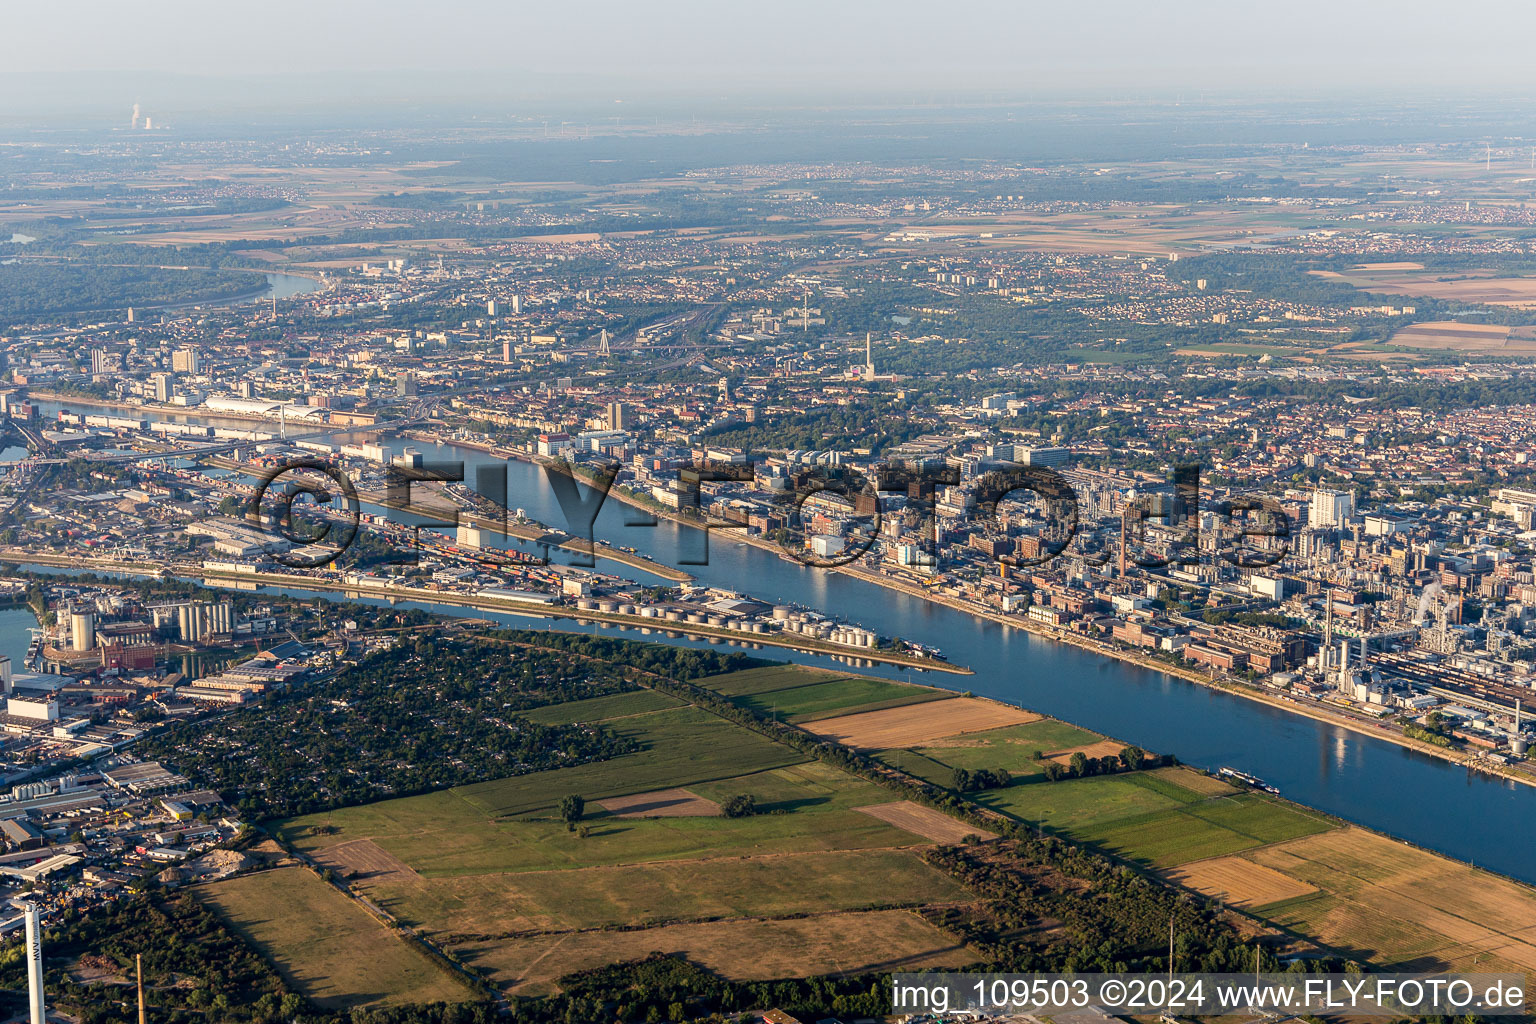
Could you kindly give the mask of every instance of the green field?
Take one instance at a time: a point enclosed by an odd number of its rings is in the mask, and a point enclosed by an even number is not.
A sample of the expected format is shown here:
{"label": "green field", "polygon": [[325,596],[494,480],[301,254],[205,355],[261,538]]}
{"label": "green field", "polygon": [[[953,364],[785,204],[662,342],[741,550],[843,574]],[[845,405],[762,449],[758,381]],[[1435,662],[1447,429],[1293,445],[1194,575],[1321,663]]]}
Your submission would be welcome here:
{"label": "green field", "polygon": [[733,701],[763,716],[774,716],[794,722],[804,722],[832,716],[906,705],[954,697],[950,692],[877,679],[854,677],[733,697]]}
{"label": "green field", "polygon": [[1102,776],[1046,782],[1043,777],[972,795],[978,803],[1021,820],[1039,824],[1075,837],[1088,828],[1154,812],[1178,808],[1182,803],[1148,784],[1136,772],[1120,775]]}
{"label": "green field", "polygon": [[[852,808],[889,801],[888,791],[823,765],[810,763],[689,787],[700,796],[718,801],[738,793],[752,793],[765,813],[746,818],[696,817],[622,818],[589,802],[586,820],[590,834],[584,838],[553,819],[495,819],[457,790],[354,807],[283,822],[280,833],[302,849],[311,851],[366,838],[427,878],[498,872],[540,871],[680,859],[913,846],[924,840]],[[574,769],[545,774],[561,776]]]}
{"label": "green field", "polygon": [[1097,846],[1120,857],[1160,867],[1170,867],[1203,858],[1231,854],[1267,844],[1321,832],[1335,827],[1334,823],[1257,794],[1209,799],[1177,809],[1098,823],[1090,827],[1071,830],[1072,837]]}
{"label": "green field", "polygon": [[1092,744],[1102,740],[1102,736],[1059,721],[1043,719],[1035,722],[966,735],[949,745],[917,748],[919,754],[952,768],[1005,768],[1016,775],[1041,773],[1043,769],[1033,756]]}
{"label": "green field", "polygon": [[790,665],[779,665],[754,668],[701,679],[697,683],[760,715],[797,723],[813,721],[822,718],[944,699],[955,696],[952,692],[922,685],[861,676],[853,676]]}
{"label": "green field", "polygon": [[565,725],[579,723],[594,723],[681,706],[682,702],[658,691],[642,690],[633,692],[614,694],[539,708],[522,713],[521,717],[541,725]]}
{"label": "green field", "polygon": [[694,681],[696,685],[730,697],[741,696],[825,682],[846,677],[844,673],[800,667],[795,665],[772,665],[702,678]]}
{"label": "green field", "polygon": [[606,761],[489,781],[455,789],[455,793],[491,817],[518,816],[549,811],[566,793],[577,793],[590,799],[644,792],[751,773],[807,760],[789,748],[693,706],[684,706],[611,721],[608,728],[641,744],[642,750]]}
{"label": "green field", "polygon": [[953,769],[1005,768],[1016,777],[1014,785],[968,795],[975,802],[1016,819],[1044,827],[1126,859],[1165,868],[1207,857],[1229,854],[1326,830],[1334,823],[1259,794],[1245,793],[1190,770],[1176,768],[1045,782],[1042,764],[1033,755],[1089,745],[1104,738],[1060,721],[1045,720],[966,736],[949,745],[880,752],[881,761],[935,784],[949,787]]}
{"label": "green field", "polygon": [[196,887],[191,891],[215,910],[236,933],[266,952],[288,984],[321,1007],[338,1010],[367,1005],[471,1001],[479,994],[392,933],[365,910],[303,867],[286,867]]}
{"label": "green field", "polygon": [[876,759],[892,767],[937,786],[948,788],[951,784],[954,767],[942,763],[912,750],[897,748],[880,751],[875,754]]}

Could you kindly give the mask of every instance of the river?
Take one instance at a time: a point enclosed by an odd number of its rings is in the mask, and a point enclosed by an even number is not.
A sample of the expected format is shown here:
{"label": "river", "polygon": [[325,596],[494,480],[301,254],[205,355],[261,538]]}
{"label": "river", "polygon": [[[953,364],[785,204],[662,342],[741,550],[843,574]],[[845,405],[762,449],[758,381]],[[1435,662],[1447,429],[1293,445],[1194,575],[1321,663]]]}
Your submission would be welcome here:
{"label": "river", "polygon": [[259,297],[263,300],[274,298],[282,299],[315,292],[320,289],[320,282],[310,278],[291,274],[269,273],[265,275],[268,283],[266,290]]}
{"label": "river", "polygon": [[[920,677],[925,682],[956,686],[1026,707],[1209,769],[1231,765],[1275,784],[1286,798],[1535,884],[1536,880],[1536,788],[1485,775],[1372,737],[1062,644],[849,577],[787,562],[770,552],[730,541],[728,531],[711,531],[707,564],[686,564],[703,560],[705,533],[664,521],[645,527],[625,525],[644,514],[608,500],[597,515],[596,535],[692,572],[701,583],[738,590],[764,600],[808,605],[883,633],[939,647],[955,662],[975,670],[973,677]],[[566,519],[539,468],[521,461],[509,464],[507,505],[555,527],[565,527]],[[497,461],[477,451],[417,444],[427,459],[460,459],[469,467]],[[839,667],[827,659],[772,649],[763,657]],[[892,678],[915,678],[904,669],[880,666],[859,671]],[[440,607],[443,612],[499,618],[495,614]],[[584,631],[631,636],[611,627],[589,627]],[[535,620],[508,617],[535,629]],[[611,562],[604,570],[628,572]],[[697,644],[656,636],[662,642]]]}

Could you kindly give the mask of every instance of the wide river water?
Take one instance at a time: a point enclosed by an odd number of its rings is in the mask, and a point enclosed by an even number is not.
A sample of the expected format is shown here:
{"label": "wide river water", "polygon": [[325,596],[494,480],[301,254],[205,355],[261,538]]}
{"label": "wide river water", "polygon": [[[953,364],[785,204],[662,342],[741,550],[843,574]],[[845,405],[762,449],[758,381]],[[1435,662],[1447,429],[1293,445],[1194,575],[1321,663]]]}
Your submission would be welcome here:
{"label": "wide river water", "polygon": [[[958,688],[1017,704],[1209,769],[1230,765],[1266,779],[1287,798],[1534,884],[1536,878],[1536,788],[1485,775],[1387,742],[1150,670],[1143,669],[838,574],[787,562],[773,553],[731,541],[729,531],[711,531],[707,565],[682,565],[703,583],[733,589],[767,601],[803,604],[887,634],[941,648],[953,662],[973,669],[975,676],[919,675],[889,665],[866,668],[861,672]],[[598,512],[596,536],[641,551],[666,564],[700,560],[704,553],[704,531],[664,522],[642,528],[625,524],[643,515],[610,499]],[[566,528],[565,518],[539,467],[515,461],[508,465],[508,505],[552,526]],[[473,482],[473,466],[497,461],[474,450],[417,445],[428,460],[463,460]],[[769,648],[760,656],[836,667],[829,659]],[[554,628],[636,637],[636,632],[558,621]],[[534,628],[544,625],[537,619],[472,612]],[[694,647],[704,643],[654,634],[649,639]],[[645,578],[612,562],[601,562],[602,570]]]}

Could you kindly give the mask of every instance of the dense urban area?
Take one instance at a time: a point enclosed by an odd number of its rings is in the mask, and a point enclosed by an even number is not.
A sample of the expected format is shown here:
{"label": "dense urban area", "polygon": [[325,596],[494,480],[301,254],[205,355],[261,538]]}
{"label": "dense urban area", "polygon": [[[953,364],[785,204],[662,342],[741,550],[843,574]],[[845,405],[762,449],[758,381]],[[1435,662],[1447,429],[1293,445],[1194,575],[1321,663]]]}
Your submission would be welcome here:
{"label": "dense urban area", "polygon": [[[1534,875],[1476,869],[1452,848],[1307,802],[1237,758],[1221,764],[1037,709],[964,633],[936,637],[913,606],[957,612],[1018,652],[1069,647],[1122,671],[1322,724],[1336,743],[1373,743],[1519,795],[1535,784],[1536,592],[1536,233],[1529,145],[1439,136],[1202,148],[1163,142],[1137,160],[1010,159],[985,142],[964,161],[886,147],[892,155],[742,160],[737,149],[678,129],[561,128],[510,118],[475,134],[408,129],[193,133],[136,106],[117,128],[0,145],[0,602],[0,781],[1,971],[23,991],[22,932],[42,928],[47,991],[68,1020],[125,1021],[140,969],[153,1019],[282,1021],[857,1021],[892,1013],[883,977],[898,969],[1193,971],[1536,968]],[[1148,114],[1203,131],[1225,118],[1273,129],[1283,115],[1258,108]],[[1094,675],[1039,679],[1032,686],[1091,689]]]}

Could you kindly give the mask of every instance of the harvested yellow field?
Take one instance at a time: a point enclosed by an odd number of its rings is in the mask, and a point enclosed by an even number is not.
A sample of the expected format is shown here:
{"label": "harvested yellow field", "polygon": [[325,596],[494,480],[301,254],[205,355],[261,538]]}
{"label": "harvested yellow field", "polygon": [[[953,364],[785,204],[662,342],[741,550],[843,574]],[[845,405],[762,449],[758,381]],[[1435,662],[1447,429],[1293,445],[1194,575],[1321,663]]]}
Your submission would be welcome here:
{"label": "harvested yellow field", "polygon": [[814,734],[849,746],[868,749],[920,746],[945,737],[1038,721],[1042,716],[1000,703],[968,697],[950,699],[835,717],[805,724],[801,727]]}
{"label": "harvested yellow field", "polygon": [[302,867],[286,867],[250,874],[189,889],[198,899],[211,905],[234,931],[266,952],[285,981],[306,997],[325,1009],[342,1010],[358,1007],[441,1001],[458,1002],[475,1000],[478,993],[434,963],[428,956],[396,935],[359,905]]}
{"label": "harvested yellow field", "polygon": [[1346,827],[1243,853],[1242,858],[1318,888],[1323,892],[1275,915],[1277,920],[1335,948],[1365,951],[1384,964],[1409,964],[1415,969],[1443,969],[1478,964],[1478,969],[1536,971],[1536,890],[1424,850],[1359,829]]}
{"label": "harvested yellow field", "polygon": [[953,818],[941,812],[910,801],[903,801],[853,808],[859,812],[870,815],[904,830],[939,843],[958,843],[967,835],[975,835],[982,840],[996,838],[994,834]]}
{"label": "harvested yellow field", "polygon": [[1391,344],[1417,348],[1461,352],[1521,354],[1536,352],[1536,332],[1532,328],[1450,322],[1426,322],[1411,325],[1396,332],[1390,339]]}
{"label": "harvested yellow field", "polygon": [[589,931],[461,945],[456,951],[488,974],[490,983],[519,996],[555,992],[558,978],[573,972],[645,957],[653,952],[675,953],[733,980],[760,980],[828,974],[960,966],[976,962],[976,955],[910,911],[890,910],[823,915],[789,920],[739,920],[672,925],[632,931]]}
{"label": "harvested yellow field", "polygon": [[1471,271],[1452,276],[1440,271],[1389,264],[1376,266],[1362,265],[1341,273],[1334,271],[1309,271],[1315,276],[1349,284],[1363,291],[1405,296],[1425,296],[1448,301],[1526,308],[1536,305],[1536,277],[1497,277],[1490,271]]}
{"label": "harvested yellow field", "polygon": [[366,880],[378,884],[394,882],[409,883],[420,878],[415,870],[370,840],[362,839],[338,844],[316,852],[312,856],[316,863],[335,870],[344,878],[352,880]]}
{"label": "harvested yellow field", "polygon": [[1165,871],[1167,876],[1178,883],[1234,906],[1256,907],[1316,892],[1316,888],[1273,869],[1257,864],[1238,856],[1226,856],[1190,863]]}

